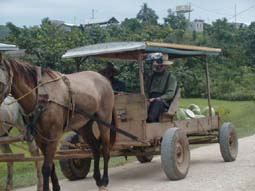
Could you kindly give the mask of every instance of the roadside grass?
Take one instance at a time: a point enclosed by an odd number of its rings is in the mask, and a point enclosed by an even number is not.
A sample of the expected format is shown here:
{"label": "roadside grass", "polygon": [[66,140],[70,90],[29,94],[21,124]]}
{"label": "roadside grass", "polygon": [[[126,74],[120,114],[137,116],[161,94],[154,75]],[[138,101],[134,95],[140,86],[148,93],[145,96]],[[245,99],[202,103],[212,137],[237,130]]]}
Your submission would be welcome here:
{"label": "roadside grass", "polygon": [[[239,137],[243,137],[255,134],[255,119],[254,115],[255,111],[255,103],[251,101],[228,101],[212,100],[212,107],[219,111],[222,117],[222,121],[227,122],[227,121],[232,122],[235,126]],[[15,163],[14,170],[14,188],[24,187],[36,184],[36,176],[34,168],[34,162],[23,162],[21,163]],[[199,105],[201,109],[207,105],[207,99],[182,99],[180,103],[180,107],[187,108],[189,104],[193,103]],[[128,161],[123,157],[113,157],[110,161],[109,167],[119,166],[132,161],[134,161],[137,159],[134,157],[128,157]],[[6,168],[6,163],[0,163],[0,191],[2,191],[4,187],[7,173]],[[63,179],[64,177],[61,172],[59,166],[58,161],[55,161],[56,167],[57,172],[59,179]],[[16,153],[22,153],[26,152],[23,149],[12,146],[13,151]],[[26,143],[22,143],[22,147],[26,147]],[[29,156],[28,152],[25,153]],[[93,168],[92,163],[91,171]]]}
{"label": "roadside grass", "polygon": [[[216,100],[212,100],[211,104],[214,109],[219,112],[222,120],[222,122],[232,122],[235,126],[239,138],[255,134],[255,119],[254,115],[255,111],[255,102],[251,101],[228,101]],[[182,99],[180,105],[180,107],[184,107],[184,108],[188,107],[189,104],[193,103],[198,105],[201,109],[207,106],[207,102],[208,103],[206,99]]]}

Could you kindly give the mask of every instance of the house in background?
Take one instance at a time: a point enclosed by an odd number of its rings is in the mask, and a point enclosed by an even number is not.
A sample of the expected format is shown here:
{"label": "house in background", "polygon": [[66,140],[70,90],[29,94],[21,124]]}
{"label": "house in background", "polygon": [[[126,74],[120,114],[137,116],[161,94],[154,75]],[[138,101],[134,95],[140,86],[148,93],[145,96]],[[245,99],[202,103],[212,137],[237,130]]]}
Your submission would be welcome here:
{"label": "house in background", "polygon": [[204,20],[199,19],[195,19],[194,21],[188,23],[188,25],[187,30],[193,32],[203,32]]}
{"label": "house in background", "polygon": [[88,24],[82,24],[78,25],[64,22],[65,21],[57,20],[50,20],[51,23],[63,29],[68,32],[70,32],[71,31],[73,27],[79,27],[83,28],[90,27],[94,25],[98,25],[102,27],[109,26],[107,25],[114,24],[119,24],[119,21],[114,17],[110,18],[109,20],[105,21],[99,21],[95,22],[95,19],[89,20],[93,22],[90,23],[89,21]]}
{"label": "house in background", "polygon": [[249,26],[247,24],[241,23],[233,22],[228,24],[230,24],[230,25],[237,29],[243,28]]}
{"label": "house in background", "polygon": [[68,32],[70,32],[71,31],[73,27],[79,27],[79,25],[67,23],[63,21],[59,20],[50,20],[51,23],[59,27]]}
{"label": "house in background", "polygon": [[110,18],[109,20],[105,21],[94,22],[82,25],[85,27],[89,27],[93,25],[98,25],[103,27],[106,26],[113,24],[119,24],[119,21],[114,17]]}

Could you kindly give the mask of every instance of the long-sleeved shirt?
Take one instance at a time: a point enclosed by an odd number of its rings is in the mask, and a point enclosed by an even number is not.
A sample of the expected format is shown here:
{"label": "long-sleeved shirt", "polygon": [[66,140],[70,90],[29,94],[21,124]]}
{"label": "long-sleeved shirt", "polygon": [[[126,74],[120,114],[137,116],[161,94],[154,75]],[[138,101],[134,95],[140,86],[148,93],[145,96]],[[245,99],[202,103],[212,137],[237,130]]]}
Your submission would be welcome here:
{"label": "long-sleeved shirt", "polygon": [[155,95],[162,97],[160,98],[167,102],[172,101],[170,100],[174,97],[177,85],[177,81],[175,76],[168,71],[161,72],[163,73],[154,72],[151,78],[151,82],[149,84],[148,91],[150,99],[152,97],[156,97],[152,95]]}

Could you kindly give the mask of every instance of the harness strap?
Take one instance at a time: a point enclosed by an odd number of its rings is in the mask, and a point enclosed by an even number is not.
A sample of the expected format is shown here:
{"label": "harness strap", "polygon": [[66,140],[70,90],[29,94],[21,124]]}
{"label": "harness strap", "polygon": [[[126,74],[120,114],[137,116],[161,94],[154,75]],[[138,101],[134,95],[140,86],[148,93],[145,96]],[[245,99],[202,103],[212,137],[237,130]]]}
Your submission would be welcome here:
{"label": "harness strap", "polygon": [[36,129],[35,128],[36,124],[39,119],[41,115],[45,110],[45,109],[46,108],[41,105],[39,105],[36,109],[34,113],[33,119],[31,121],[27,126],[26,136],[26,140],[30,142],[34,141],[33,140],[34,135],[38,134],[37,133]]}
{"label": "harness strap", "polygon": [[67,110],[68,110],[67,113],[67,117],[65,129],[69,128],[70,123],[70,119],[73,115],[73,113],[75,105],[73,93],[71,89],[71,85],[69,79],[64,75],[63,74],[63,78],[62,78],[64,83],[65,83],[68,89],[68,94],[69,96]]}
{"label": "harness strap", "polygon": [[145,142],[141,140],[136,136],[128,132],[116,127],[115,126],[104,121],[94,115],[91,114],[85,111],[77,106],[76,106],[74,111],[77,113],[78,113],[91,119],[107,127],[131,139],[137,141],[144,143]]}

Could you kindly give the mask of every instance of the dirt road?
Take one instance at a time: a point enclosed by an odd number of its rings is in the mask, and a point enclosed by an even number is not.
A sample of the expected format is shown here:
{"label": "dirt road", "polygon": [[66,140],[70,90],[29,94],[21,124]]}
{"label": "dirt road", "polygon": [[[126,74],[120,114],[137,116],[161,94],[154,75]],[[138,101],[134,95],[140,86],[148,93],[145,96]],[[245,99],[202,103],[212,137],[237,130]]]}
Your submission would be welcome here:
{"label": "dirt road", "polygon": [[[156,157],[151,163],[143,164],[136,162],[119,167],[110,169],[110,180],[109,191],[255,191],[255,136],[251,136],[239,140],[239,152],[237,160],[235,162],[225,163],[220,154],[219,145],[215,144],[195,149],[191,151],[191,163],[188,175],[185,179],[177,181],[168,181],[161,167],[160,157]],[[73,182],[66,180],[61,181],[61,191],[97,191],[94,180],[90,174],[87,179],[79,181],[73,181]],[[29,187],[31,188],[20,189],[16,191],[34,191],[36,187]]]}

